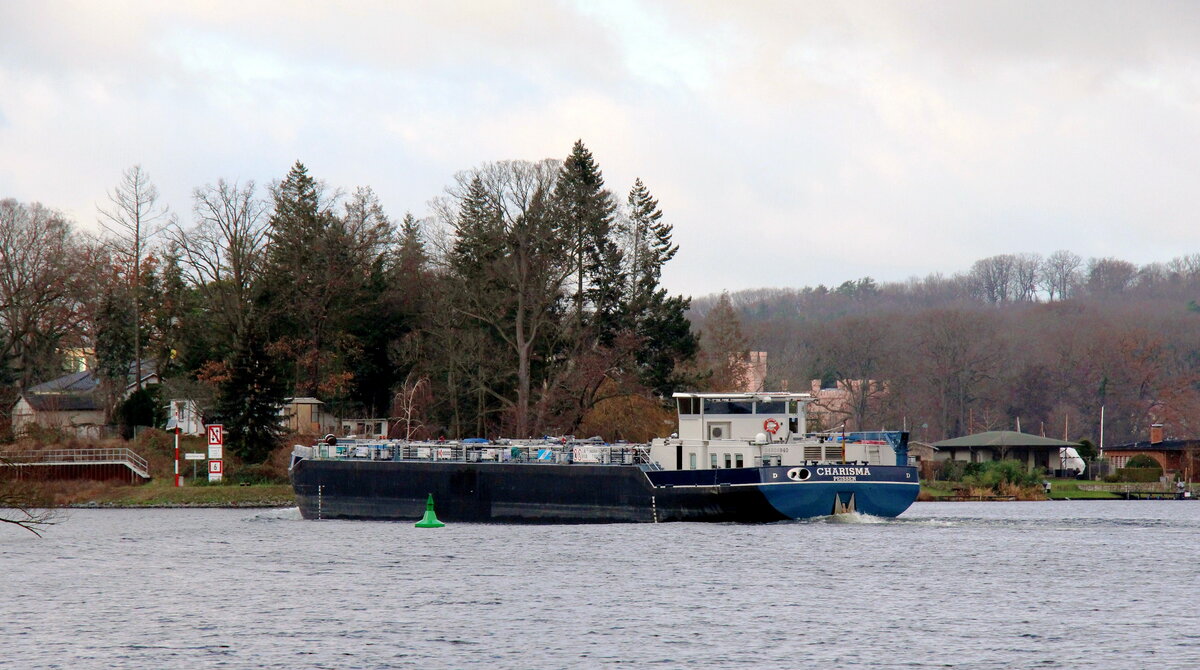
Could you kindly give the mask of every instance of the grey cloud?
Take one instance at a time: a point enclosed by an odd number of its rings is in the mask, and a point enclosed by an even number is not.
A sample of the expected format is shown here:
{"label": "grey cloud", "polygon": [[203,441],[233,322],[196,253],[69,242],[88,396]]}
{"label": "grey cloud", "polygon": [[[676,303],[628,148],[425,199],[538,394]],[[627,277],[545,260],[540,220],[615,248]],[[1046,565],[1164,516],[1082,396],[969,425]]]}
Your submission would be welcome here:
{"label": "grey cloud", "polygon": [[[299,157],[333,186],[373,185],[393,214],[421,210],[455,172],[488,160],[563,157],[578,136],[588,142],[618,195],[641,175],[672,219],[682,249],[666,276],[675,289],[695,293],[757,285],[835,283],[867,274],[883,280],[959,270],[972,259],[999,253],[1070,248],[1084,256],[1121,256],[1140,264],[1195,250],[1189,215],[1198,208],[1190,186],[1199,175],[1190,158],[1200,151],[1197,5],[1184,3],[1004,2],[713,2],[705,3],[462,3],[0,3],[0,196],[44,201],[89,223],[104,192],[131,163],[146,165],[176,211],[187,213],[190,188],[223,177],[269,182]],[[797,259],[852,253],[858,266]]]}

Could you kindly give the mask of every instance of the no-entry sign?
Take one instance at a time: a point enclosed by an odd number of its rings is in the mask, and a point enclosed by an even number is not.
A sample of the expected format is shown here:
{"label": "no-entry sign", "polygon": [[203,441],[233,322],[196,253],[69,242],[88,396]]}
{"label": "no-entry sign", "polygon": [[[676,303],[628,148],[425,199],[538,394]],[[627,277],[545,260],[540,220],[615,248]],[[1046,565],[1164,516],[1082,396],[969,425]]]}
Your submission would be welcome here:
{"label": "no-entry sign", "polygon": [[218,460],[223,459],[223,441],[224,433],[222,424],[206,425],[206,432],[208,440],[208,458]]}
{"label": "no-entry sign", "polygon": [[208,446],[209,470],[209,481],[221,481],[223,473],[223,447],[224,433],[222,424],[212,424],[206,426],[206,430]]}

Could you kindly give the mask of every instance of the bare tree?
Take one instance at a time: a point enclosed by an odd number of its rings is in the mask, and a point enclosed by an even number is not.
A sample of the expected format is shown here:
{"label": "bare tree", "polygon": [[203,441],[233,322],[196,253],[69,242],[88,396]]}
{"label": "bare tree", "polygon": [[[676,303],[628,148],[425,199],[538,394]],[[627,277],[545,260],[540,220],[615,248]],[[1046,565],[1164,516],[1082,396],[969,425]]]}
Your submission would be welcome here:
{"label": "bare tree", "polygon": [[939,415],[938,421],[946,436],[954,437],[970,431],[969,412],[983,393],[985,383],[995,378],[1001,369],[1006,352],[995,331],[996,321],[987,314],[952,310],[933,310],[917,317],[914,330],[913,356],[916,369],[910,382],[924,392]]}
{"label": "bare tree", "polygon": [[1042,259],[1040,255],[1035,253],[1023,253],[1015,255],[1011,280],[1013,300],[1020,302],[1034,302],[1037,298],[1038,279],[1042,264]]}
{"label": "bare tree", "polygon": [[728,293],[723,292],[715,305],[705,318],[701,341],[701,361],[709,374],[708,385],[711,390],[722,392],[745,390],[750,361],[748,340],[743,331],[740,317],[734,308]]}
{"label": "bare tree", "polygon": [[1068,299],[1079,282],[1079,270],[1082,265],[1082,259],[1077,255],[1065,250],[1060,250],[1053,253],[1043,262],[1040,275],[1040,286],[1047,293],[1049,301]]}
{"label": "bare tree", "polygon": [[1088,263],[1087,290],[1094,295],[1109,295],[1122,292],[1130,286],[1137,274],[1137,267],[1129,262],[1114,258],[1106,258],[1098,259],[1092,258]]}
{"label": "bare tree", "polygon": [[61,215],[36,203],[27,206],[10,199],[0,201],[0,365],[8,365],[15,372],[18,386],[27,387],[39,372],[36,358],[39,351],[54,350],[59,340],[81,325],[85,315],[83,296],[86,291],[85,277],[90,276],[91,254]]}
{"label": "bare tree", "polygon": [[1187,281],[1193,281],[1200,276],[1200,254],[1191,254],[1183,256],[1177,257],[1167,263],[1167,270],[1177,275],[1181,278]]}
{"label": "bare tree", "polygon": [[410,441],[415,437],[417,433],[425,428],[424,411],[429,402],[429,379],[423,376],[415,378],[411,371],[395,394],[393,400],[393,421],[398,425],[403,427],[405,440]]}
{"label": "bare tree", "polygon": [[254,181],[249,181],[243,186],[220,179],[215,184],[193,190],[195,223],[192,229],[186,231],[177,225],[170,227],[170,234],[180,250],[182,261],[187,268],[190,280],[213,308],[211,315],[223,323],[229,346],[241,340],[251,319],[253,307],[251,288],[261,269],[269,229],[264,215],[268,209],[268,204],[256,196]]}
{"label": "bare tree", "polygon": [[982,259],[974,263],[970,273],[973,280],[978,297],[987,303],[998,304],[1008,302],[1012,293],[1013,279],[1016,263],[1016,257],[1010,254],[1004,254]]}
{"label": "bare tree", "polygon": [[387,250],[397,243],[395,226],[383,208],[375,192],[369,187],[358,187],[345,204],[345,215],[343,219],[345,227],[345,241],[354,247],[350,255],[355,258],[374,259],[383,256]]}
{"label": "bare tree", "polygon": [[141,308],[140,303],[141,265],[149,240],[163,229],[168,222],[169,212],[167,207],[158,205],[159,194],[157,189],[150,181],[148,173],[138,164],[125,171],[116,188],[108,194],[109,207],[98,207],[100,225],[111,237],[110,242],[112,250],[128,269],[134,317],[133,329],[136,383],[139,390],[142,384],[141,353]]}
{"label": "bare tree", "polygon": [[451,271],[462,280],[465,289],[454,308],[462,315],[483,324],[505,343],[516,359],[516,400],[491,389],[487,391],[513,411],[515,431],[523,436],[529,433],[529,412],[532,400],[532,370],[538,342],[544,342],[557,322],[556,307],[562,299],[564,283],[574,270],[573,257],[562,252],[566,248],[563,230],[553,216],[549,198],[557,174],[558,162],[548,160],[535,163],[520,161],[493,163],[456,176],[457,184],[448,189],[450,199],[439,204],[440,215],[455,231],[455,247],[448,256]]}
{"label": "bare tree", "polygon": [[[41,490],[30,484],[14,477],[11,472],[1,472],[0,477],[0,523],[10,524],[27,530],[39,536],[44,529],[59,522],[61,517],[59,510],[55,508],[52,500]],[[10,460],[0,457],[0,470],[13,471],[17,467],[9,467]]]}
{"label": "bare tree", "polygon": [[891,348],[892,337],[888,319],[863,317],[847,317],[823,328],[817,339],[819,364],[839,382],[839,387],[847,395],[845,404],[831,409],[849,419],[856,430],[865,430],[869,419],[874,419],[887,391],[885,380],[887,361],[892,357]]}

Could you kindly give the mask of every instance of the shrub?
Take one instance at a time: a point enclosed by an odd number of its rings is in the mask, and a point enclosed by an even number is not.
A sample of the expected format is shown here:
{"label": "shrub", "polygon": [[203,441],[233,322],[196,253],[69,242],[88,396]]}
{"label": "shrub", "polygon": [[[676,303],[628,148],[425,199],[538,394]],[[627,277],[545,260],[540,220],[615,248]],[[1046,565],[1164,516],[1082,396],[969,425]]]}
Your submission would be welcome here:
{"label": "shrub", "polygon": [[948,460],[940,463],[938,469],[937,478],[944,481],[962,481],[967,464],[960,461]]}
{"label": "shrub", "polygon": [[148,426],[155,427],[164,425],[166,420],[166,410],[159,396],[159,385],[151,385],[133,392],[118,408],[117,413],[120,420],[120,428],[122,436],[126,439],[133,438],[134,426]]}
{"label": "shrub", "polygon": [[1076,448],[1077,453],[1086,461],[1095,459],[1098,455],[1098,448],[1088,439],[1081,440]]}
{"label": "shrub", "polygon": [[1040,486],[1042,473],[1038,470],[1034,471],[1027,471],[1025,466],[1022,462],[1014,460],[1002,460],[971,464],[968,468],[969,473],[964,476],[963,481],[971,487],[987,488],[997,493],[1002,492],[1006,485],[1022,487]]}
{"label": "shrub", "polygon": [[1158,482],[1162,473],[1162,468],[1136,467],[1117,468],[1117,477],[1118,481],[1127,482]]}
{"label": "shrub", "polygon": [[1125,468],[1145,468],[1162,470],[1161,465],[1152,457],[1145,454],[1137,454],[1129,459],[1125,464]]}
{"label": "shrub", "polygon": [[286,473],[281,477],[276,468],[271,463],[262,463],[264,464],[245,465],[238,468],[227,477],[231,484],[276,484],[287,483]]}

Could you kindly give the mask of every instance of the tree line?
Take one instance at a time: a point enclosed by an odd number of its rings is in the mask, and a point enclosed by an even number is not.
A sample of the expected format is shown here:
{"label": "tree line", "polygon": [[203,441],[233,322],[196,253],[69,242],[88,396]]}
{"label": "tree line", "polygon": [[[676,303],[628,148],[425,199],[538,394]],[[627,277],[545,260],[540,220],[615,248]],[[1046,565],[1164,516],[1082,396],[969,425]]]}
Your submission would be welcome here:
{"label": "tree line", "polygon": [[[369,186],[347,191],[329,187],[299,162],[270,186],[222,180],[195,188],[185,216],[164,206],[145,169],[129,168],[98,212],[103,234],[87,236],[55,209],[0,199],[0,431],[21,391],[62,374],[67,359],[89,351],[112,420],[151,424],[167,398],[195,398],[210,420],[226,423],[232,448],[247,462],[262,461],[278,438],[278,409],[285,396],[317,396],[336,417],[386,418],[403,437],[527,436],[570,433],[636,441],[670,432],[674,421],[667,399],[674,390],[727,390],[742,383],[749,350],[769,352],[767,389],[809,390],[810,379],[847,389],[851,397],[837,418],[853,428],[909,428],[917,439],[934,440],[992,428],[1016,428],[1058,437],[1099,439],[1101,407],[1107,443],[1144,438],[1151,423],[1166,423],[1169,434],[1192,436],[1200,401],[1200,345],[1196,343],[1200,253],[1142,267],[1114,258],[1084,260],[1071,252],[999,255],[977,261],[966,272],[881,284],[868,276],[829,287],[749,290],[694,299],[672,294],[660,285],[662,268],[677,254],[672,228],[649,188],[638,179],[621,197],[609,190],[591,152],[579,141],[563,160],[490,162],[458,173],[423,217],[392,218]],[[143,361],[152,362],[164,383],[121,404],[122,390]]]}
{"label": "tree line", "polygon": [[742,346],[770,352],[767,386],[809,390],[810,379],[847,391],[847,404],[831,422],[856,427],[908,428],[916,438],[934,441],[986,430],[1015,430],[1073,440],[1101,441],[1109,445],[1148,439],[1150,425],[1163,423],[1168,437],[1195,437],[1200,426],[1200,312],[1200,253],[1140,266],[1115,258],[1083,259],[1067,250],[1043,258],[1035,254],[1005,254],[976,261],[968,271],[948,277],[936,274],[903,282],[879,283],[869,277],[802,289],[757,289],[695,299],[690,316],[700,324],[723,309],[722,323],[735,318],[743,331]]}
{"label": "tree line", "polygon": [[[338,417],[403,419],[406,437],[516,436],[569,433],[603,427],[614,437],[641,439],[660,432],[664,398],[680,385],[696,385],[706,376],[696,365],[699,340],[686,315],[690,300],[660,287],[661,268],[676,254],[671,227],[648,187],[638,179],[622,199],[606,188],[601,168],[581,141],[564,160],[491,162],[459,173],[422,220],[410,214],[395,222],[368,186],[349,193],[329,188],[298,161],[283,178],[267,187],[223,180],[193,189],[190,222],[165,207],[144,169],[129,169],[99,212],[104,234],[88,237],[56,211],[36,203],[0,201],[0,386],[5,413],[24,389],[60,375],[71,352],[92,352],[109,412],[116,421],[120,397],[131,372],[140,380],[142,361],[152,362],[164,383],[143,406],[160,409],[166,398],[194,398],[210,420],[225,422],[231,448],[248,462],[263,461],[278,439],[278,410],[285,397],[316,396]],[[646,409],[654,418],[649,424],[626,411],[596,412],[609,400],[617,407]]]}

